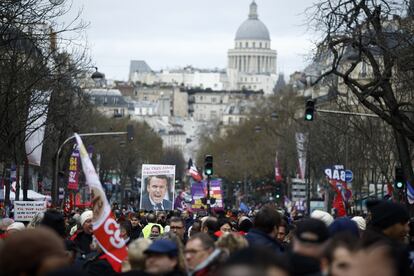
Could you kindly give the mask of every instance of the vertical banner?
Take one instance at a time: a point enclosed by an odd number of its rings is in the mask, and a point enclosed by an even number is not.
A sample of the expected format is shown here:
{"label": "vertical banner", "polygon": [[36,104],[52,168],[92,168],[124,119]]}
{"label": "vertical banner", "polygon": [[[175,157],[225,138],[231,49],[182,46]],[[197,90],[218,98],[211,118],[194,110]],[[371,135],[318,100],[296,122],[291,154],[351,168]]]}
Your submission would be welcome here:
{"label": "vertical banner", "polygon": [[175,165],[160,165],[144,164],[142,167],[141,190],[140,205],[140,209],[147,210],[172,210],[175,190]]}
{"label": "vertical banner", "polygon": [[26,134],[25,132],[26,137],[25,148],[27,157],[29,164],[39,166],[41,165],[41,161],[43,142],[45,130],[45,123],[47,118],[49,99],[50,101],[50,92],[40,91],[36,90],[31,94],[30,104],[27,121]]}
{"label": "vertical banner", "polygon": [[78,168],[79,170],[79,152],[78,147],[79,146],[75,145],[69,160],[69,167],[68,186],[68,190],[78,190],[78,185],[79,173]]}
{"label": "vertical banner", "polygon": [[276,152],[275,163],[275,182],[278,183],[283,181],[282,175],[281,172],[280,165],[278,160],[278,156]]}
{"label": "vertical banner", "polygon": [[296,133],[295,137],[296,139],[296,144],[298,156],[298,178],[301,179],[305,179],[306,169],[306,148],[307,138],[307,134],[303,133]]}
{"label": "vertical banner", "polygon": [[111,209],[98,176],[81,139],[79,135],[75,133],[76,140],[79,148],[80,156],[83,170],[86,178],[86,182],[91,192],[91,197],[93,212],[92,225],[93,223],[93,233],[100,247],[107,256],[108,261],[116,272],[121,272],[121,264],[127,256],[127,251],[124,240],[121,236],[120,227],[111,211]]}

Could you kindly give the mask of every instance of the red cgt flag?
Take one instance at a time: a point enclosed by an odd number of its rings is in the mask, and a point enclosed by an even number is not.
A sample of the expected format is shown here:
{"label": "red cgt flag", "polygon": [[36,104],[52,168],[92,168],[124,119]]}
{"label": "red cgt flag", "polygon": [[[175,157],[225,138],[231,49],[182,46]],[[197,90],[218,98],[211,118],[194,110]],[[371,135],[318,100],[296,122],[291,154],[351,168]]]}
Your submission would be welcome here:
{"label": "red cgt flag", "polygon": [[106,196],[94,167],[79,135],[75,134],[76,139],[79,146],[79,150],[81,159],[82,167],[86,178],[86,182],[90,189],[91,193],[91,198],[93,209],[93,217],[92,221],[93,227],[93,233],[100,247],[105,253],[100,259],[106,259],[111,265],[116,272],[121,272],[121,263],[127,256],[127,251],[124,240],[121,236],[120,227],[116,221],[106,197]]}

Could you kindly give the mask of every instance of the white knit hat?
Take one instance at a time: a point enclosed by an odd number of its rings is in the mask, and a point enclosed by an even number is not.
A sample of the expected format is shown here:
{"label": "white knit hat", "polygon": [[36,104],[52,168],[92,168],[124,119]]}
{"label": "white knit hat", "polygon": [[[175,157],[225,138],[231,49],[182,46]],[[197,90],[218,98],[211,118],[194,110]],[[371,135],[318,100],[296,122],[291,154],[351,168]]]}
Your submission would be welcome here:
{"label": "white knit hat", "polygon": [[20,231],[25,229],[25,225],[21,222],[15,222],[13,223],[7,227],[7,231],[13,230]]}
{"label": "white knit hat", "polygon": [[353,222],[354,220],[358,226],[359,229],[363,231],[366,229],[366,221],[363,217],[359,216],[356,216],[352,218]]}
{"label": "white knit hat", "polygon": [[323,221],[327,227],[334,221],[334,218],[328,213],[324,211],[320,210],[314,210],[311,214],[311,216],[309,217],[314,218]]}
{"label": "white knit hat", "polygon": [[91,210],[87,210],[83,212],[80,217],[80,223],[82,227],[83,225],[84,224],[86,220],[91,219],[92,219],[93,215],[93,212]]}

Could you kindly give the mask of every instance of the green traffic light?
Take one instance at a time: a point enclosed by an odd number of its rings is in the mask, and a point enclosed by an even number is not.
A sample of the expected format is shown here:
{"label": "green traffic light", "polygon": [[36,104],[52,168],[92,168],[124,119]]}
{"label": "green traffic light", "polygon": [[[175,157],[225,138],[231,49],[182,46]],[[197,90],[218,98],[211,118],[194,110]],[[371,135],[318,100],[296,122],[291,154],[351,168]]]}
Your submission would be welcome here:
{"label": "green traffic light", "polygon": [[312,114],[306,114],[305,119],[305,120],[310,121],[311,121],[313,117]]}
{"label": "green traffic light", "polygon": [[212,175],[212,170],[208,169],[205,171],[206,176],[207,175]]}
{"label": "green traffic light", "polygon": [[401,189],[403,188],[404,184],[401,182],[397,182],[396,184],[396,188]]}

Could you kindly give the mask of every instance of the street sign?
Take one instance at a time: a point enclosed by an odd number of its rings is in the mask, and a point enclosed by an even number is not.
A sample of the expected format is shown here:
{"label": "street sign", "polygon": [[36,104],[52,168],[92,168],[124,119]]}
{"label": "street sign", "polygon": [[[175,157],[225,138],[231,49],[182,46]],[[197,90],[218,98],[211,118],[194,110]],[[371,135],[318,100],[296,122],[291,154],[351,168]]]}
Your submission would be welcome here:
{"label": "street sign", "polygon": [[292,200],[294,201],[298,201],[302,200],[302,201],[306,199],[306,184],[304,180],[295,178],[293,179],[292,180]]}
{"label": "street sign", "polygon": [[345,181],[348,182],[352,182],[353,178],[353,172],[350,170],[346,170],[345,173]]}

